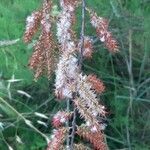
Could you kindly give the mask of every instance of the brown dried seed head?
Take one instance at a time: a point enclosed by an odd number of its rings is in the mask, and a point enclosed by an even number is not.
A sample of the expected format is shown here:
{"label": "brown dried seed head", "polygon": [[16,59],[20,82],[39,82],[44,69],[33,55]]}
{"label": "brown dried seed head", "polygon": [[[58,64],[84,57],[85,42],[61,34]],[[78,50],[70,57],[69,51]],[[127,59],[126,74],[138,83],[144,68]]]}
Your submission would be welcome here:
{"label": "brown dried seed head", "polygon": [[89,75],[88,77],[88,81],[92,84],[92,88],[97,92],[101,94],[102,93],[105,91],[105,87],[102,81],[95,76],[97,75]]}
{"label": "brown dried seed head", "polygon": [[[83,56],[87,58],[91,58],[92,56],[93,50],[93,46],[92,39],[88,38],[90,37],[85,36],[84,39],[84,43],[83,52]],[[81,42],[79,42],[78,46],[78,50],[82,49],[81,48]]]}
{"label": "brown dried seed head", "polygon": [[94,149],[97,150],[107,150],[107,147],[105,143],[104,142],[104,136],[102,132],[101,131],[95,132],[94,133],[89,130],[91,129],[84,127],[81,126],[77,128],[77,134],[87,140],[92,144]]}
{"label": "brown dried seed head", "polygon": [[30,42],[32,38],[37,31],[40,24],[41,18],[41,11],[37,11],[35,12],[34,12],[30,15],[32,16],[28,16],[26,22],[26,30],[24,34],[24,37],[23,38],[25,43]]}
{"label": "brown dried seed head", "polygon": [[101,17],[98,17],[96,13],[91,11],[89,11],[91,16],[91,23],[96,29],[97,34],[101,42],[105,42],[104,43],[108,49],[109,51],[114,53],[118,51],[119,47],[118,49],[118,44],[116,40],[113,37],[111,33],[111,32],[108,31],[108,21],[105,19]]}

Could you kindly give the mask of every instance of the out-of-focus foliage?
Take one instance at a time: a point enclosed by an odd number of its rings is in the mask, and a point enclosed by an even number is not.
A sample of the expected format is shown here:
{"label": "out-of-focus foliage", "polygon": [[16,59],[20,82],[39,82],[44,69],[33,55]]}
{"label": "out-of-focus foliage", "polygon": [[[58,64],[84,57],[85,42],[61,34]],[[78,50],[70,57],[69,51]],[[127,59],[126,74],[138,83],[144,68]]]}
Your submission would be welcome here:
{"label": "out-of-focus foliage", "polygon": [[[108,113],[107,127],[105,132],[110,150],[115,149],[122,149],[145,150],[150,149],[150,145],[149,141],[150,137],[150,85],[150,41],[149,43],[150,35],[149,27],[150,28],[150,0],[87,0],[87,5],[96,11],[100,15],[108,18],[110,25],[110,29],[118,40],[120,48],[120,52],[116,55],[111,55],[105,50],[100,42],[96,42],[95,47],[96,51],[92,60],[84,60],[83,68],[86,73],[96,73],[105,83],[107,88],[106,92],[101,98],[103,102],[107,107]],[[5,150],[13,148],[15,150],[44,150],[46,146],[46,142],[41,134],[49,137],[51,130],[51,124],[50,126],[51,115],[59,108],[65,106],[65,103],[60,105],[55,99],[53,95],[53,77],[49,84],[45,77],[40,78],[37,82],[34,81],[32,73],[28,68],[28,60],[31,55],[33,43],[26,45],[22,42],[22,37],[24,30],[26,17],[34,10],[40,6],[41,1],[33,0],[0,0],[0,41],[9,40],[20,39],[17,43],[10,46],[0,46],[0,149]],[[92,29],[87,15],[86,34],[95,37],[95,31]],[[77,12],[78,17],[77,18],[80,22],[81,14],[80,8]],[[80,31],[80,23],[75,26],[76,30]],[[34,128],[30,126],[28,120],[30,120]],[[43,114],[38,116],[35,112]],[[44,119],[42,115],[49,117]]]}

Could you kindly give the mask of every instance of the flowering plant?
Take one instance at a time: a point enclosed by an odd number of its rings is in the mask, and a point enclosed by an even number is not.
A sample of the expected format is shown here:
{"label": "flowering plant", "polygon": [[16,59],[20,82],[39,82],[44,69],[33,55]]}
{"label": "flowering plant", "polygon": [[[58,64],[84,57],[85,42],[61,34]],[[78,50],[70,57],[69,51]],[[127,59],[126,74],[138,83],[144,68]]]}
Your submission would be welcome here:
{"label": "flowering plant", "polygon": [[[30,42],[32,38],[41,26],[41,33],[39,39],[36,43],[34,47],[34,51],[30,59],[29,63],[29,67],[35,71],[35,77],[36,79],[45,72],[49,78],[53,71],[55,70],[55,95],[60,101],[65,100],[67,104],[66,110],[60,111],[53,116],[52,123],[55,128],[49,141],[47,150],[58,150],[62,149],[75,150],[86,150],[90,149],[103,150],[107,149],[105,142],[103,131],[105,127],[103,120],[106,114],[105,107],[99,103],[97,96],[105,91],[105,87],[102,81],[92,74],[90,75],[86,75],[81,71],[83,58],[91,58],[94,51],[93,48],[93,40],[88,36],[86,36],[84,32],[85,28],[85,12],[89,13],[91,25],[96,29],[97,36],[98,36],[101,42],[103,42],[106,47],[109,51],[114,53],[118,51],[118,46],[116,40],[112,36],[111,32],[108,31],[108,21],[102,17],[98,17],[97,14],[85,6],[85,0],[82,0],[82,3],[78,0],[60,0],[61,11],[58,17],[53,17],[51,12],[52,8],[52,4],[51,0],[44,0],[43,5],[41,9],[32,13],[27,19],[26,32],[25,30],[24,39],[25,42]],[[78,40],[73,30],[73,26],[76,21],[75,10],[81,3],[82,5],[82,17],[81,38]],[[92,144],[87,147],[82,143],[75,143],[75,136],[78,136],[87,140]],[[52,30],[52,26],[56,21],[57,27],[57,42],[54,41],[54,36]],[[78,125],[76,121],[77,116],[79,115],[83,122],[82,124]]]}

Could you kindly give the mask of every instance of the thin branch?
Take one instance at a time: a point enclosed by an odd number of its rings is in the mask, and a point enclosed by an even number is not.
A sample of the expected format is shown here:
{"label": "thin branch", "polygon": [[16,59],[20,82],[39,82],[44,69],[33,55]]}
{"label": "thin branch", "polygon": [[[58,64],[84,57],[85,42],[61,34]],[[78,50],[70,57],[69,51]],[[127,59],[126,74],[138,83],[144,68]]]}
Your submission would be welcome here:
{"label": "thin branch", "polygon": [[75,134],[76,124],[76,117],[77,111],[75,107],[74,110],[73,115],[72,128],[72,132],[70,136],[71,138],[70,150],[71,150],[75,149],[73,147]]}
{"label": "thin branch", "polygon": [[82,23],[81,27],[82,25],[81,30],[81,48],[79,56],[79,60],[78,64],[81,70],[83,59],[83,55],[84,45],[84,41],[85,27],[85,11],[86,5],[85,4],[85,0],[82,0]]}
{"label": "thin branch", "polygon": [[136,94],[136,90],[132,90],[135,89],[134,83],[133,70],[132,72],[133,67],[132,56],[132,32],[133,31],[129,30],[129,56],[128,63],[127,67],[128,66],[129,82],[131,88],[129,89],[130,97],[129,104],[127,109],[127,113],[128,121],[126,127],[127,133],[127,137],[128,149],[131,150],[131,141],[129,127],[129,117],[131,112],[132,114],[132,106],[133,100]]}
{"label": "thin branch", "polygon": [[[69,131],[67,135],[66,146],[66,150],[69,150],[70,148],[70,133]],[[66,103],[67,103],[67,113],[71,112],[70,111],[70,99],[68,99]],[[66,125],[68,129],[70,127],[69,123],[69,119],[68,118]]]}

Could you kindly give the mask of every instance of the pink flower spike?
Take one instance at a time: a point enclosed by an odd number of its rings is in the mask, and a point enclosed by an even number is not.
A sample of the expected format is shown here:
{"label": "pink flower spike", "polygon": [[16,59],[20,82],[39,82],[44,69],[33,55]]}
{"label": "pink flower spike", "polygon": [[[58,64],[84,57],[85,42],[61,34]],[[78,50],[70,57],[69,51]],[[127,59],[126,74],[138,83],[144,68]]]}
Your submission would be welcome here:
{"label": "pink flower spike", "polygon": [[52,121],[53,126],[57,128],[64,124],[67,120],[69,117],[69,116],[66,112],[60,111],[56,113],[53,118]]}

